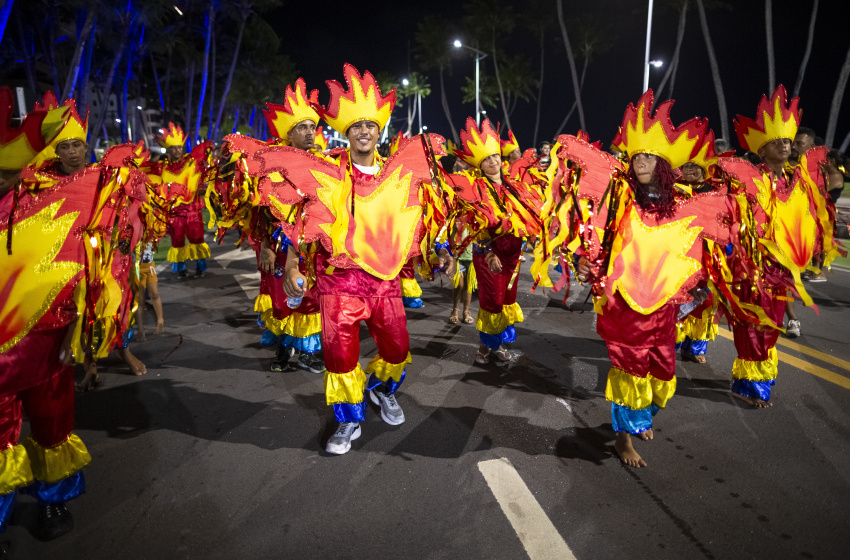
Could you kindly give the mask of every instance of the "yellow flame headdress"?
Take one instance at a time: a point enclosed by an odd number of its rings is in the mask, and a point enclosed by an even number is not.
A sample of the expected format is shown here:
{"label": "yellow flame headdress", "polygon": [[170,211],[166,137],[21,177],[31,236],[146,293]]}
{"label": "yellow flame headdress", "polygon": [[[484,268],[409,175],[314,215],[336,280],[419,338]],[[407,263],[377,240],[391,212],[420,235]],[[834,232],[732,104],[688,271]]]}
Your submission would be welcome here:
{"label": "yellow flame headdress", "polygon": [[330,138],[324,134],[322,127],[317,127],[314,142],[318,150],[323,152],[327,151]]}
{"label": "yellow flame headdress", "polygon": [[166,148],[174,146],[183,146],[186,142],[186,136],[182,128],[176,125],[172,122],[169,122],[168,129],[160,129],[161,136],[156,136],[156,140],[160,146]]}
{"label": "yellow flame headdress", "polygon": [[[18,170],[27,166],[54,138],[62,130],[65,125],[69,111],[69,107],[58,107],[58,103],[50,107],[46,107],[36,102],[34,111],[27,113],[19,127],[11,127],[14,105],[13,101],[14,97],[10,88],[4,86],[0,91],[0,169],[7,170]],[[50,96],[55,97],[50,91]]]}
{"label": "yellow flame headdress", "polygon": [[294,90],[291,85],[287,85],[284,98],[284,104],[266,103],[264,114],[268,124],[270,133],[281,140],[285,144],[289,145],[288,132],[294,127],[307,119],[317,125],[319,121],[319,116],[313,106],[318,104],[318,90],[312,90],[309,96],[307,95],[306,84],[302,77],[295,81]]}
{"label": "yellow flame headdress", "polygon": [[703,169],[706,178],[712,176],[715,167],[717,163],[718,159],[714,146],[715,140],[715,136],[713,130],[709,130],[705,136],[702,144],[698,149],[696,153],[689,161],[698,165]]}
{"label": "yellow flame headdress", "polygon": [[389,119],[396,101],[395,87],[387,96],[382,96],[376,80],[370,72],[366,71],[361,75],[351,64],[345,63],[344,68],[344,74],[348,88],[347,92],[341,83],[335,80],[331,80],[326,82],[330,91],[331,97],[326,108],[316,103],[314,107],[322,119],[340,133],[345,134],[349,127],[357,122],[368,121],[376,123],[380,128],[384,127]]}
{"label": "yellow flame headdress", "polygon": [[802,112],[798,107],[799,98],[793,98],[788,105],[787,100],[787,94],[784,86],[780,84],[776,89],[769,101],[764,94],[758,105],[756,121],[739,115],[733,122],[741,147],[755,153],[767,143],[780,138],[787,138],[793,141],[800,123]]}
{"label": "yellow flame headdress", "polygon": [[640,153],[648,153],[662,157],[675,169],[688,162],[702,144],[707,127],[707,120],[694,117],[677,127],[673,126],[670,116],[673,100],[667,100],[658,106],[654,116],[650,113],[655,95],[650,88],[641,97],[636,108],[632,103],[627,107],[622,124],[613,142],[615,148],[631,157]]}
{"label": "yellow flame headdress", "polygon": [[[62,129],[50,144],[54,149],[56,145],[64,141],[75,139],[86,143],[87,139],[89,112],[87,108],[85,118],[80,115],[77,108],[76,99],[70,97],[61,105],[69,109],[67,117],[67,121]],[[48,91],[44,96],[41,103],[36,102],[35,106],[36,110],[53,110],[60,107],[57,99],[53,92]]]}
{"label": "yellow flame headdress", "polygon": [[519,149],[520,146],[513,133],[510,129],[508,132],[508,139],[503,141],[500,140],[501,149],[501,153],[502,157],[508,157],[515,149]]}
{"label": "yellow flame headdress", "polygon": [[454,154],[473,167],[478,168],[483,160],[492,155],[497,154],[501,154],[500,140],[496,131],[494,131],[488,119],[483,120],[480,130],[472,117],[468,117],[466,123],[466,128],[460,131],[460,138],[461,148],[454,149]]}

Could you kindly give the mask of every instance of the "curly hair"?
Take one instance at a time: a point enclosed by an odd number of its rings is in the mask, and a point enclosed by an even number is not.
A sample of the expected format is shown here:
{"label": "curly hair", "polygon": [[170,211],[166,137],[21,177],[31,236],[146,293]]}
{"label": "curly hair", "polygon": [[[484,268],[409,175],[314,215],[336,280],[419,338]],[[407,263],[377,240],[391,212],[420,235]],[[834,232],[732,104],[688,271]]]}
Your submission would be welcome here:
{"label": "curly hair", "polygon": [[653,176],[653,182],[659,186],[660,197],[650,197],[648,186],[642,185],[638,180],[633,166],[630,166],[627,177],[630,186],[635,195],[635,199],[639,207],[645,211],[655,213],[660,218],[668,218],[674,215],[674,185],[676,181],[676,175],[669,163],[662,158],[658,157]]}

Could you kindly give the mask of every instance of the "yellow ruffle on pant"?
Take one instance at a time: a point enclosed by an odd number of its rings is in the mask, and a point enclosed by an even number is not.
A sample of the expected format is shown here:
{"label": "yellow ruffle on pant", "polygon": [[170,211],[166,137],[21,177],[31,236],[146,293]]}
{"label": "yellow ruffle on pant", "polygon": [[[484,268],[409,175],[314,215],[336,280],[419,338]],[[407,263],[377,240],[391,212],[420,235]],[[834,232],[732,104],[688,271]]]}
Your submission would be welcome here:
{"label": "yellow ruffle on pant", "polygon": [[366,370],[366,374],[374,374],[380,381],[385,382],[391,378],[397,383],[401,381],[401,376],[407,364],[412,363],[412,358],[409,351],[406,358],[403,362],[396,364],[390,364],[378,356],[374,357],[368,364]]}
{"label": "yellow ruffle on pant", "polygon": [[5,495],[20,487],[27,486],[33,482],[33,476],[30,459],[26,450],[22,445],[17,445],[8,447],[0,452],[0,495]]}
{"label": "yellow ruffle on pant", "polygon": [[734,378],[758,382],[768,381],[776,379],[778,371],[778,357],[776,347],[771,347],[768,352],[768,359],[763,361],[753,361],[736,358],[733,365],[732,373]]}
{"label": "yellow ruffle on pant", "polygon": [[422,296],[422,292],[421,288],[415,278],[401,278],[401,291],[403,297],[410,297],[414,298]]}
{"label": "yellow ruffle on pant", "polygon": [[284,329],[284,334],[292,336],[296,338],[306,338],[310,336],[316,335],[321,333],[321,313],[307,314],[299,313],[295,310],[289,317],[286,325]]}
{"label": "yellow ruffle on pant", "polygon": [[358,363],[355,369],[349,372],[343,373],[333,373],[326,370],[324,376],[324,384],[327,403],[329,405],[340,403],[357,404],[363,401],[367,378],[365,374]]}
{"label": "yellow ruffle on pant", "polygon": [[76,434],[71,434],[63,443],[51,448],[44,448],[31,437],[26,439],[22,444],[26,449],[30,459],[33,476],[40,481],[48,483],[53,483],[66,478],[76,473],[91,462],[91,457],[85,445]]}
{"label": "yellow ruffle on pant", "polygon": [[524,321],[524,315],[518,303],[503,306],[501,313],[490,313],[479,307],[476,324],[476,328],[483,333],[493,335],[498,335],[503,332],[510,326]]}
{"label": "yellow ruffle on pant", "polygon": [[621,369],[612,367],[609,371],[606,388],[606,399],[620,405],[635,410],[644,409],[655,403],[659,408],[664,408],[668,400],[674,395],[676,387],[676,378],[674,377],[669,381],[664,381],[657,379],[650,375],[644,378],[634,376]]}
{"label": "yellow ruffle on pant", "polygon": [[207,243],[202,243],[198,244],[187,244],[184,246],[179,248],[171,247],[168,252],[166,260],[173,263],[177,263],[184,262],[188,260],[197,260],[210,258],[211,255],[209,247]]}
{"label": "yellow ruffle on pant", "polygon": [[719,330],[718,326],[714,321],[714,314],[710,313],[699,318],[695,318],[691,316],[686,317],[682,324],[681,331],[683,335],[689,337],[693,340],[715,340]]}

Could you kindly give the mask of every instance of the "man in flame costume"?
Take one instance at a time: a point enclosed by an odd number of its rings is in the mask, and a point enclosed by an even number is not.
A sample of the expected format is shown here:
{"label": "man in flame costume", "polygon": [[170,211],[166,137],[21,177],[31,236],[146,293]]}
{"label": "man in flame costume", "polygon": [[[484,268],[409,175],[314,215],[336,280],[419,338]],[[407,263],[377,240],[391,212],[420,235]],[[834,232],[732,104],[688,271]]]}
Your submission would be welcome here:
{"label": "man in flame costume", "polygon": [[[52,164],[43,168],[25,167],[20,182],[0,200],[0,385],[0,432],[4,441],[0,468],[0,523],[7,522],[18,488],[37,496],[44,538],[54,538],[70,530],[74,524],[64,502],[84,493],[85,483],[81,469],[92,460],[84,444],[72,431],[74,420],[74,391],[72,357],[81,363],[88,348],[99,342],[92,352],[95,357],[119,342],[127,326],[133,296],[129,286],[129,255],[142,234],[140,209],[147,196],[146,176],[135,168],[148,157],[143,148],[127,144],[108,149],[101,163],[67,175],[51,172]],[[4,89],[0,91],[0,161],[3,167],[20,168],[27,164],[51,137],[57,150],[63,150],[62,142],[85,139],[85,121],[79,117],[73,99],[60,108],[51,92],[17,129],[10,128],[11,91]],[[29,417],[32,435],[19,445],[22,411]],[[54,119],[57,112],[68,115],[67,123]]]}
{"label": "man in flame costume", "polygon": [[[617,434],[615,448],[624,464],[639,467],[647,465],[632,445],[632,433],[645,440],[652,439],[653,416],[675,394],[675,368],[676,316],[679,304],[693,300],[690,291],[706,276],[704,239],[714,240],[721,248],[729,243],[732,215],[725,192],[704,193],[687,199],[676,196],[674,170],[693,158],[703,145],[708,122],[694,118],[674,128],[669,116],[672,101],[663,102],[652,116],[653,94],[649,89],[635,106],[630,104],[613,145],[626,156],[621,161],[579,138],[563,135],[553,151],[559,162],[558,179],[553,185],[561,191],[561,208],[546,203],[558,227],[544,235],[537,252],[546,255],[554,240],[574,254],[579,279],[592,282],[599,335],[605,340],[612,363],[606,387],[606,399],[612,402],[612,427]],[[564,205],[570,208],[566,215],[560,212]],[[547,257],[540,266],[549,266]]]}
{"label": "man in flame costume", "polygon": [[542,200],[536,189],[506,176],[501,165],[501,147],[498,135],[486,118],[479,129],[471,116],[460,134],[461,147],[454,154],[471,166],[472,171],[447,176],[455,191],[453,212],[450,221],[454,226],[449,235],[454,255],[460,255],[473,241],[477,244],[472,256],[479,292],[479,309],[476,326],[479,332],[480,346],[475,362],[488,363],[492,355],[497,361],[504,362],[512,357],[504,344],[514,342],[516,337],[515,324],[523,321],[522,310],[516,302],[518,276],[523,237],[541,234],[540,212]]}
{"label": "man in flame costume", "polygon": [[[733,268],[733,272],[740,280],[736,293],[740,300],[763,307],[774,327],[757,326],[749,322],[733,321],[734,340],[738,356],[734,363],[732,393],[759,408],[770,407],[771,388],[775,385],[778,361],[775,345],[783,319],[790,293],[796,293],[806,305],[814,306],[801,281],[801,274],[807,270],[818,273],[819,269],[811,265],[813,257],[823,253],[826,267],[842,252],[834,238],[834,207],[826,193],[826,177],[823,170],[827,160],[827,147],[813,148],[801,155],[797,166],[788,165],[791,143],[795,136],[801,116],[797,97],[788,102],[785,87],[780,84],[770,98],[762,96],[755,121],[739,115],[734,123],[739,142],[743,148],[758,154],[763,162],[759,167],[741,159],[721,159],[720,165],[729,177],[733,192],[737,192],[741,207],[748,210],[742,215],[743,227],[742,253],[750,254],[764,274],[746,275]],[[739,257],[734,263],[743,263]]]}
{"label": "man in flame costume", "polygon": [[[306,262],[301,261],[298,250],[283,232],[278,220],[265,206],[253,209],[257,225],[251,229],[253,242],[258,248],[258,261],[261,274],[261,290],[254,307],[271,332],[281,338],[272,367],[272,371],[283,371],[291,353],[298,353],[298,367],[314,373],[323,373],[325,368],[321,357],[321,318],[318,298],[315,290],[308,290],[299,306],[291,311],[286,303],[286,295],[283,290],[282,277],[288,259],[292,259],[302,273],[306,273]],[[308,97],[305,81],[299,78],[293,87],[287,86],[283,105],[267,103],[265,113],[271,134],[279,139],[269,145],[290,146],[295,149],[320,155],[321,150],[316,150],[316,139],[324,143],[324,135],[316,127],[320,119],[312,104],[318,104],[318,91],[314,89]]]}
{"label": "man in flame costume", "polygon": [[[268,207],[281,222],[284,231],[306,262],[306,274],[302,273],[294,260],[287,259],[284,287],[288,297],[299,297],[315,289],[322,315],[322,343],[326,369],[324,381],[327,403],[332,406],[339,426],[326,445],[328,453],[345,454],[361,432],[360,424],[365,418],[367,390],[372,401],[380,406],[382,419],[393,426],[404,422],[404,415],[394,395],[404,379],[406,366],[411,362],[405,314],[401,299],[399,272],[410,259],[428,253],[445,218],[445,204],[436,178],[435,151],[440,152],[443,139],[435,135],[417,138],[385,161],[374,152],[380,132],[389,118],[395,102],[395,90],[383,97],[373,76],[368,71],[362,75],[348,63],[343,67],[348,89],[337,81],[329,81],[330,99],[328,106],[313,105],[322,120],[348,137],[350,148],[337,151],[330,160],[287,146],[273,146],[239,135],[226,136],[227,150],[238,158],[233,183],[238,190],[250,184],[260,205]],[[377,344],[378,353],[363,370],[359,363],[359,324],[364,320]]]}
{"label": "man in flame costume", "polygon": [[162,134],[156,138],[161,147],[166,148],[166,161],[152,168],[151,173],[159,175],[161,184],[160,191],[166,198],[170,206],[168,229],[172,244],[167,255],[167,260],[172,263],[172,272],[182,278],[188,275],[186,262],[192,260],[196,261],[195,277],[202,277],[207,268],[206,259],[210,257],[209,245],[204,241],[204,225],[202,217],[202,211],[204,200],[202,192],[206,179],[207,171],[207,153],[211,144],[207,142],[197,145],[188,155],[183,153],[186,140],[185,132],[180,127],[169,122],[168,130],[161,130]]}

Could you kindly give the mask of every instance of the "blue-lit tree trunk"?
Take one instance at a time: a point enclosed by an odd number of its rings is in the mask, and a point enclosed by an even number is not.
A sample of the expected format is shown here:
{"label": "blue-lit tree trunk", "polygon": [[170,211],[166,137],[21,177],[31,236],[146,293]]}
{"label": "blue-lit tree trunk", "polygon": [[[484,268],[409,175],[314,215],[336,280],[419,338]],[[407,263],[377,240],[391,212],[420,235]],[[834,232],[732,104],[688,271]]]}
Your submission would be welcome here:
{"label": "blue-lit tree trunk", "polygon": [[19,47],[23,53],[24,65],[28,83],[30,88],[36,96],[41,97],[41,91],[38,87],[35,77],[34,63],[35,53],[34,42],[32,34],[26,34],[22,22],[20,14],[20,10],[17,10],[15,19],[18,30]]}
{"label": "blue-lit tree trunk", "polygon": [[84,49],[93,28],[95,19],[95,10],[91,7],[87,13],[85,20],[78,35],[76,48],[70,64],[68,74],[66,78],[62,94],[59,99],[60,101],[72,96],[80,74]]}
{"label": "blue-lit tree trunk", "polygon": [[[212,58],[210,76],[210,89],[208,99],[208,131],[207,129],[206,139],[211,139],[214,126],[214,102],[216,87],[216,77],[217,59],[216,55],[217,49],[217,41],[213,39],[211,47],[211,54]],[[212,32],[215,33],[215,29],[213,28]]]}
{"label": "blue-lit tree trunk", "polygon": [[[218,139],[220,125],[225,105],[226,99],[230,89],[240,50],[245,26],[251,12],[243,11],[237,38],[235,49],[219,105],[213,133],[212,137],[214,141]],[[238,119],[238,109],[236,114]],[[235,125],[234,130],[235,133]]]}
{"label": "blue-lit tree trunk", "polygon": [[191,115],[193,105],[192,101],[195,70],[194,60],[190,64],[187,60],[186,67],[186,72],[189,77],[187,85],[185,100],[185,128],[187,139],[191,141],[190,137],[192,128]]}
{"label": "blue-lit tree trunk", "polygon": [[4,36],[8,21],[9,16],[13,5],[13,0],[5,0],[3,4],[0,8],[0,44]]}
{"label": "blue-lit tree trunk", "polygon": [[88,106],[88,93],[91,70],[91,64],[94,50],[95,38],[96,20],[89,38],[89,43],[85,51],[85,62],[83,66],[83,73],[80,84],[79,93],[77,97],[79,109],[81,111],[85,111]]}
{"label": "blue-lit tree trunk", "polygon": [[205,16],[206,30],[204,60],[204,64],[202,74],[202,79],[199,96],[195,126],[192,142],[193,146],[200,138],[200,130],[206,92],[209,75],[209,59],[215,11],[213,2],[210,2],[208,10]]}
{"label": "blue-lit tree trunk", "polygon": [[156,65],[152,52],[149,53],[153,73],[158,93],[160,109],[164,116],[165,107],[162,89],[161,84],[157,70]]}
{"label": "blue-lit tree trunk", "polygon": [[127,64],[122,93],[121,113],[121,134],[122,142],[126,142],[130,140],[129,131],[129,123],[127,111],[128,99],[128,89],[130,78],[132,74],[132,66],[133,50],[132,45],[129,45],[127,53]]}

